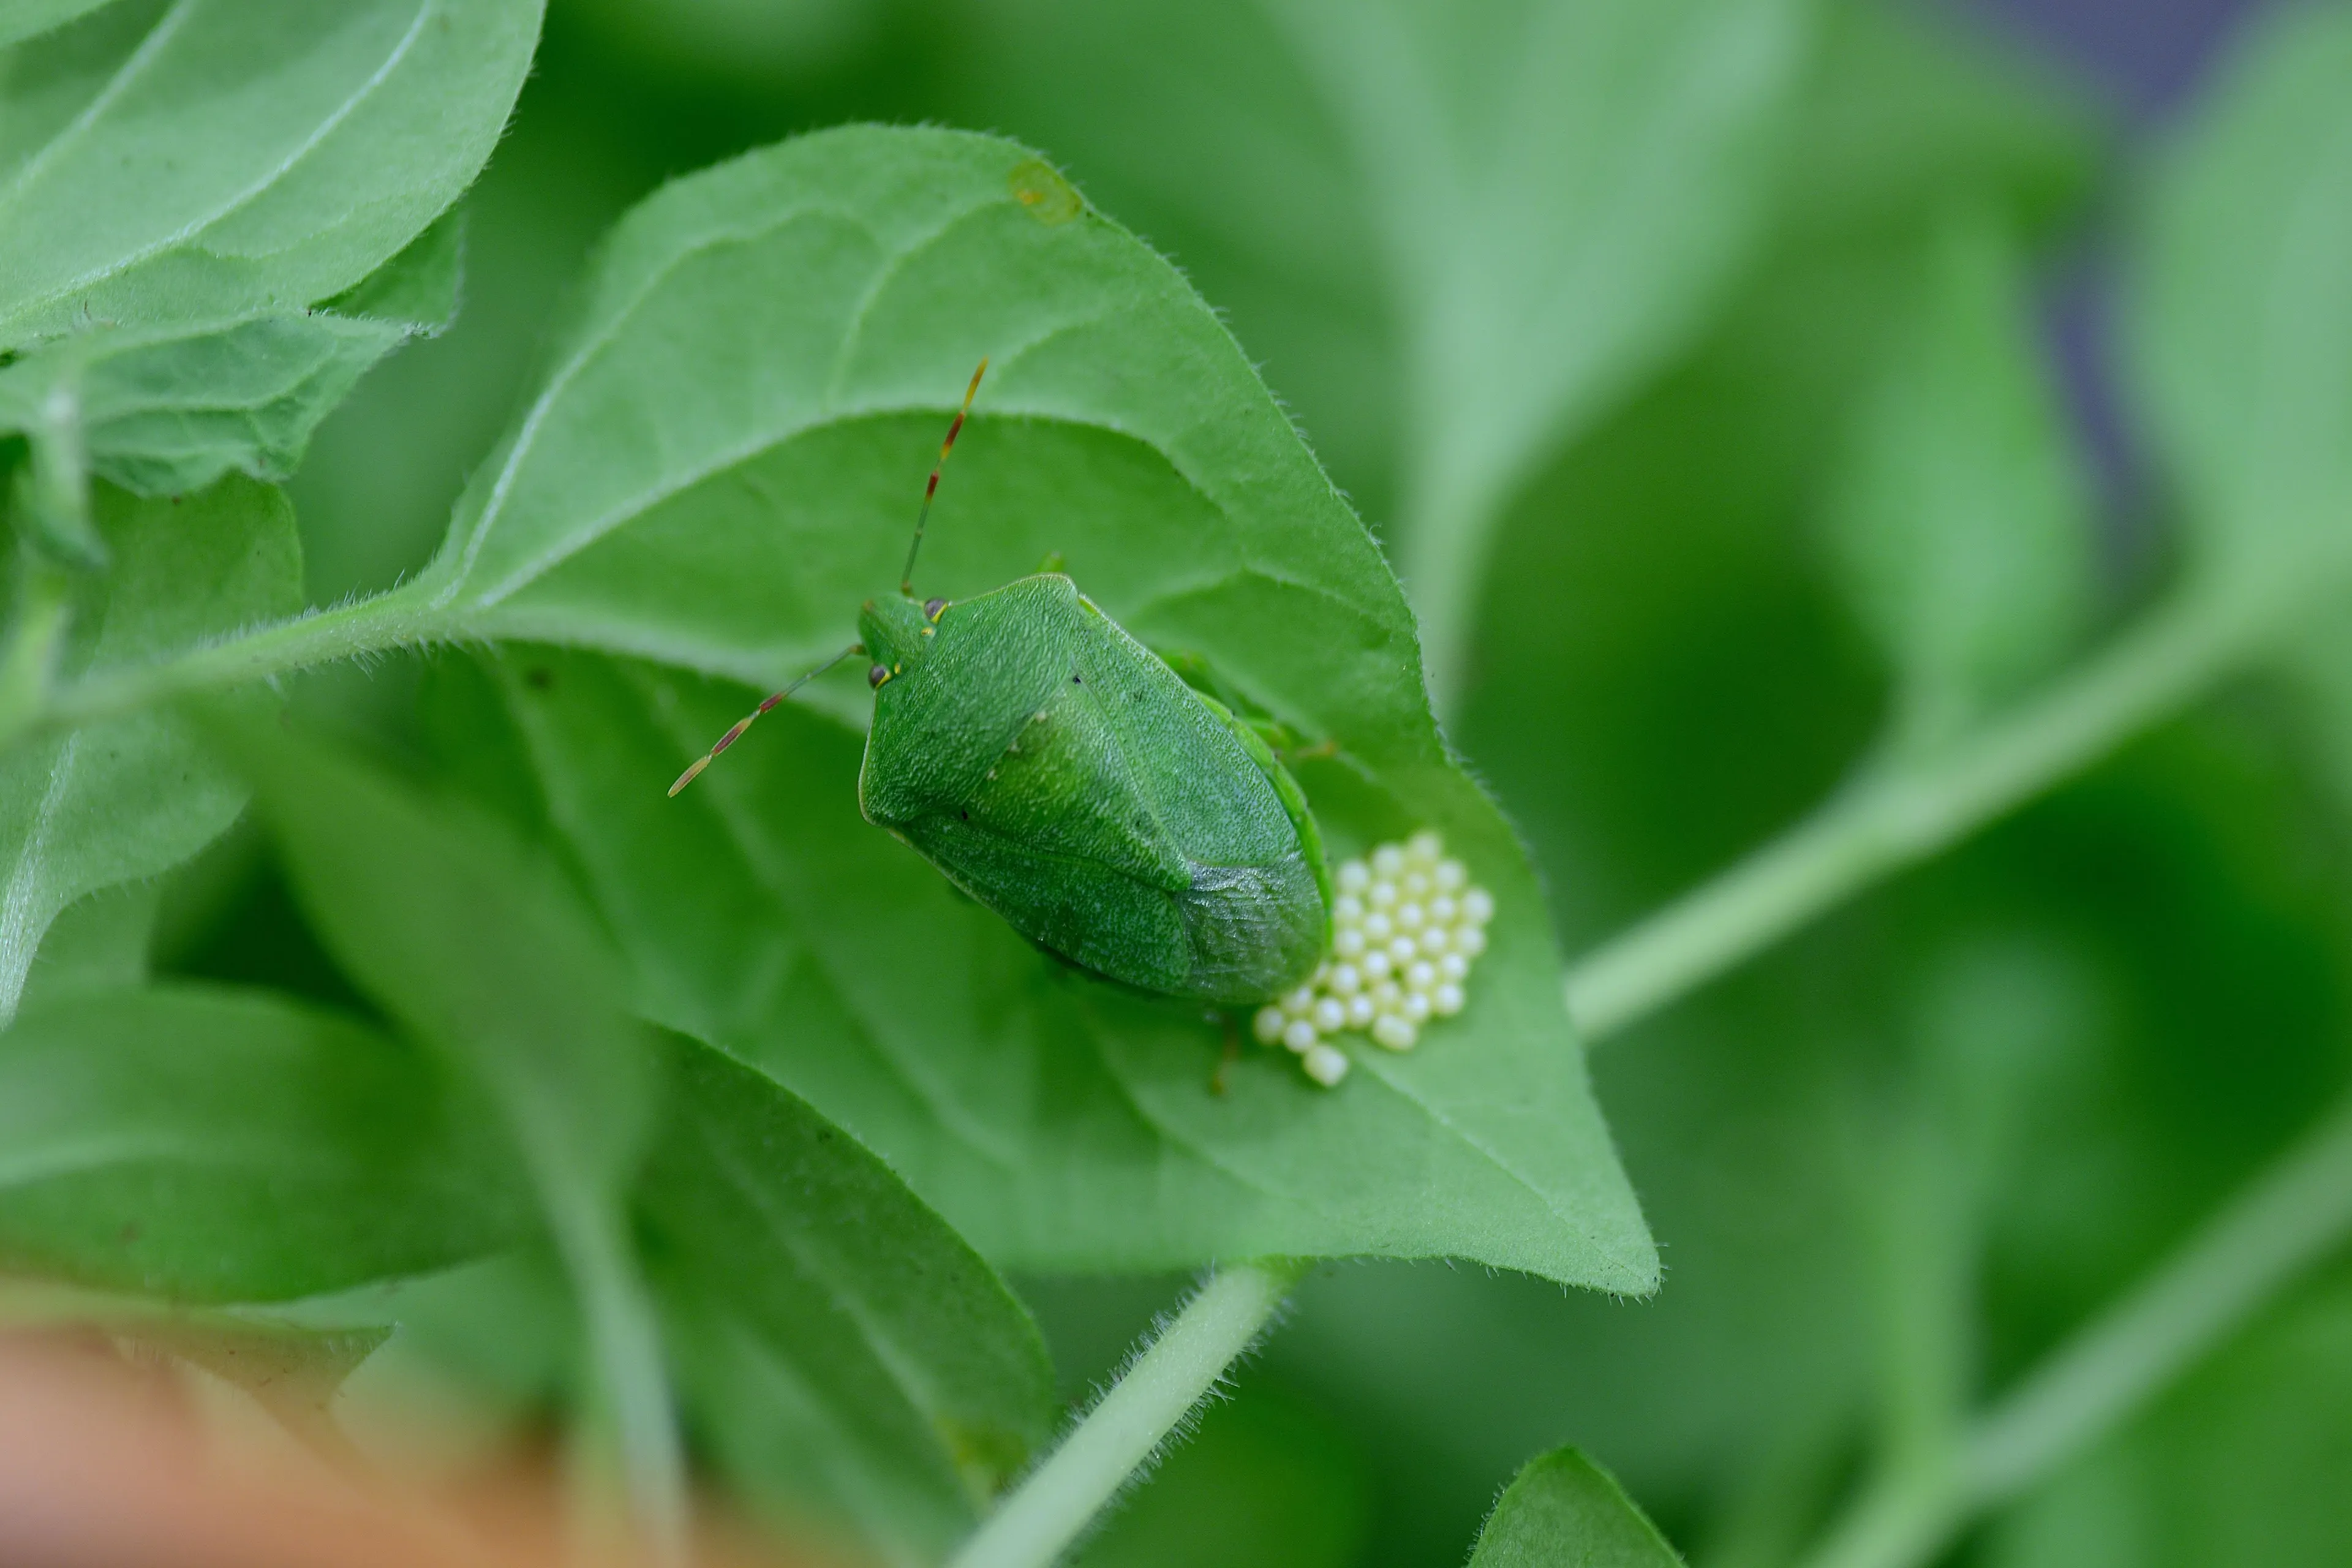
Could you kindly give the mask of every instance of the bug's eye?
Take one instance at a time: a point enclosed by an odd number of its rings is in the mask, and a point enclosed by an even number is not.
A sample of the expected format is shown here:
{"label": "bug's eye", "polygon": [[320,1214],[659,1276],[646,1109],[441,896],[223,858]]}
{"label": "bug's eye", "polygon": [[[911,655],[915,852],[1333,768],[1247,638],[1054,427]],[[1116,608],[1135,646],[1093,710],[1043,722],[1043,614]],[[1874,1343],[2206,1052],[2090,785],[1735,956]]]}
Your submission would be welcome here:
{"label": "bug's eye", "polygon": [[942,598],[935,597],[926,601],[922,606],[924,616],[929,620],[936,622],[949,602]]}
{"label": "bug's eye", "polygon": [[877,663],[870,668],[868,673],[869,688],[877,689],[891,678],[891,672],[887,666]]}

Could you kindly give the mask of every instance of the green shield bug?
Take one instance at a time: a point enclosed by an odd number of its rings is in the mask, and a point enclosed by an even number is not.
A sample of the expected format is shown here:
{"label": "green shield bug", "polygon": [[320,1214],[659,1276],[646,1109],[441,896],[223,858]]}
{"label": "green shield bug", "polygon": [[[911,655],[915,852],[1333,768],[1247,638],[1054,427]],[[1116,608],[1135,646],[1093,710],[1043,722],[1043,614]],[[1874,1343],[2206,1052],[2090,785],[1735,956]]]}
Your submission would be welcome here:
{"label": "green shield bug", "polygon": [[1087,969],[1140,989],[1234,1008],[1295,990],[1317,974],[1329,939],[1333,894],[1317,827],[1299,787],[1263,738],[1223,706],[1189,685],[1057,572],[1039,573],[968,600],[915,599],[913,574],[940,474],[988,366],[983,360],[948,432],[928,482],[898,596],[866,601],[857,617],[861,641],[758,705],[670,786],[674,796],[761,717],[816,675],[850,657],[866,656],[875,701],[859,784],[861,810],[1037,945]]}

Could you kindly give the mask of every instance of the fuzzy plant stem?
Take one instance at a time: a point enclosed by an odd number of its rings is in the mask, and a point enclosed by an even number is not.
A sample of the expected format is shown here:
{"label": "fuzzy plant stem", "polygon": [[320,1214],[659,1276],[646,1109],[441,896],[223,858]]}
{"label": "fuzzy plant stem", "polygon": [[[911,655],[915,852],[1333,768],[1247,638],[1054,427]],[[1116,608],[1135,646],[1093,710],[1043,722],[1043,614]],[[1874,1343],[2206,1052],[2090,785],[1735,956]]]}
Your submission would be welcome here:
{"label": "fuzzy plant stem", "polygon": [[1895,1469],[1867,1489],[1829,1534],[1805,1568],[1914,1568],[1935,1558],[1976,1514],[2023,1493],[2137,1412],[2236,1331],[2268,1300],[2352,1237],[2352,1103],[2347,1103],[2252,1184],[2138,1287],[2077,1334],[1967,1427],[1952,1464],[1931,1468]]}
{"label": "fuzzy plant stem", "polygon": [[41,706],[0,710],[0,747],[38,732],[52,732],[131,713],[190,694],[225,689],[347,658],[461,638],[467,634],[458,614],[436,608],[414,583],[386,594],[299,616],[192,649],[166,661],[92,675],[65,687]]}
{"label": "fuzzy plant stem", "polygon": [[1221,1380],[1227,1367],[1251,1346],[1275,1316],[1306,1266],[1291,1260],[1264,1260],[1226,1266],[1208,1279],[1058,1446],[990,1516],[954,1558],[950,1568],[1047,1568],[1071,1545]]}

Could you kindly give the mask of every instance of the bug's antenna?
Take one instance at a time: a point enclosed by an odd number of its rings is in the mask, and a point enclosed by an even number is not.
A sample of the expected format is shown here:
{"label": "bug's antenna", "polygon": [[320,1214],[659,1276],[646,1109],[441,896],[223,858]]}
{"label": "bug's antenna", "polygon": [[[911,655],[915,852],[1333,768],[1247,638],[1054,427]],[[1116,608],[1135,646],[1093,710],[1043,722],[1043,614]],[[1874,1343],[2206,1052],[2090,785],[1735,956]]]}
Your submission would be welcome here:
{"label": "bug's antenna", "polygon": [[929,476],[917,525],[902,576],[901,595],[909,598],[913,596],[912,574],[923,538],[925,526],[943,467],[961,428],[989,363],[988,358],[983,357],[974,374],[941,447],[939,459]]}
{"label": "bug's antenna", "polygon": [[688,766],[668,788],[668,796],[675,797],[750,728],[756,720],[784,701],[803,686],[852,656],[863,651],[862,644],[854,643],[838,654],[765,699],[749,714],[730,727],[705,754]]}

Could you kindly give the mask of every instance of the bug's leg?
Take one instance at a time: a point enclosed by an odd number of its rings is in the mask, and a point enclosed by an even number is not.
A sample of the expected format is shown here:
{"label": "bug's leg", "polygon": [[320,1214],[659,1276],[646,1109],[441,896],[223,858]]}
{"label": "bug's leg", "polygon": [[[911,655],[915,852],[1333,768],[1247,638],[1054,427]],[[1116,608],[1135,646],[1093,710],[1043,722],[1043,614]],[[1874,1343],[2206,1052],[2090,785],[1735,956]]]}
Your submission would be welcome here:
{"label": "bug's leg", "polygon": [[1335,739],[1327,737],[1321,741],[1311,745],[1294,745],[1283,751],[1282,755],[1286,765],[1303,761],[1327,759],[1337,755],[1339,749]]}
{"label": "bug's leg", "polygon": [[1213,1095],[1223,1097],[1228,1092],[1232,1070],[1240,1055],[1239,1027],[1234,1016],[1229,1011],[1218,1015],[1223,1035],[1223,1048],[1219,1064],[1212,1079],[1210,1089]]}
{"label": "bug's leg", "polygon": [[668,788],[667,795],[673,798],[690,784],[723,752],[734,743],[758,719],[786,700],[809,681],[847,658],[864,652],[862,644],[854,643],[838,654],[765,699],[750,713],[729,728],[704,755],[689,765]]}
{"label": "bug's leg", "polygon": [[1037,569],[1037,574],[1053,574],[1065,573],[1066,569],[1066,556],[1060,551],[1051,551],[1044,557]]}

